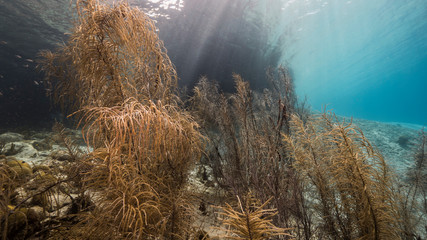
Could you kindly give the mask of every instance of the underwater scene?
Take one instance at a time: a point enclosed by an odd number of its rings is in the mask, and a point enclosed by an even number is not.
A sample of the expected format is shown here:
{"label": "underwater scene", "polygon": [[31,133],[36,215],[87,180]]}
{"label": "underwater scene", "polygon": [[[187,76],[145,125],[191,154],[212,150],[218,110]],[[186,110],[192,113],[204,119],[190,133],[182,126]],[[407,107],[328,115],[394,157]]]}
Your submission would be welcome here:
{"label": "underwater scene", "polygon": [[0,0],[0,239],[166,239],[189,240],[228,239],[256,240],[267,239],[341,239],[410,240],[427,239],[427,83],[427,1],[420,0],[117,0]]}

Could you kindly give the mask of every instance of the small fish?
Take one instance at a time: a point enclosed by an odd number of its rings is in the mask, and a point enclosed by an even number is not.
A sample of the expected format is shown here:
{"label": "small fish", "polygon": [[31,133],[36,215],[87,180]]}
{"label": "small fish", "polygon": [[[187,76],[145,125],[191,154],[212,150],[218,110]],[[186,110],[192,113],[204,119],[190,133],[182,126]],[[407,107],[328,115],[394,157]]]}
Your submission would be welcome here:
{"label": "small fish", "polygon": [[16,90],[12,87],[9,87],[9,88],[11,91]]}
{"label": "small fish", "polygon": [[15,55],[15,57],[21,59],[22,57],[23,56],[17,55]]}
{"label": "small fish", "polygon": [[35,81],[34,82],[35,85],[39,85],[39,82]]}
{"label": "small fish", "polygon": [[5,77],[2,75],[0,75],[0,79],[3,79]]}
{"label": "small fish", "polygon": [[30,59],[25,59],[25,61],[30,62],[34,62],[34,60]]}
{"label": "small fish", "polygon": [[0,44],[5,45],[8,43],[5,41],[0,41]]}
{"label": "small fish", "polygon": [[4,93],[0,92],[0,96],[3,96],[3,94]]}
{"label": "small fish", "polygon": [[22,65],[23,67],[28,68],[30,66],[27,64]]}

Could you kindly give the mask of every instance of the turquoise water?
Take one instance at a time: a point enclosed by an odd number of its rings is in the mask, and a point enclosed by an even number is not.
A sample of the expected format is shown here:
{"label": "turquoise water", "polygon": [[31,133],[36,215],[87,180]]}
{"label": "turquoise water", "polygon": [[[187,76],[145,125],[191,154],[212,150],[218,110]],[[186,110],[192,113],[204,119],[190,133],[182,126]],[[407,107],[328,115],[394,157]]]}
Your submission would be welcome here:
{"label": "turquoise water", "polygon": [[286,54],[281,58],[288,61],[293,71],[299,95],[307,95],[313,108],[319,110],[326,104],[338,114],[388,122],[404,122],[423,125],[427,124],[427,1],[423,0],[406,1],[402,0],[387,1],[383,0],[359,0],[345,1],[336,0],[332,1],[285,1],[276,34],[280,36],[283,29],[289,29],[292,42],[284,46]]}
{"label": "turquoise water", "polygon": [[162,2],[183,2],[183,17],[176,16],[160,25],[160,32],[184,82],[193,82],[201,75],[205,75],[220,82],[226,90],[232,89],[231,71],[238,72],[254,86],[262,88],[262,76],[267,64],[289,64],[294,76],[298,94],[302,98],[307,96],[313,109],[320,112],[325,105],[340,115],[386,122],[399,122],[423,125],[427,123],[427,0],[421,0],[236,0],[231,2],[224,0],[209,1],[203,0],[190,0],[180,1],[170,0]]}
{"label": "turquoise water", "polygon": [[[340,115],[379,121],[427,125],[427,0],[232,0],[128,0],[131,4],[139,7],[155,19],[161,37],[178,72],[181,86],[191,87],[203,75],[219,82],[225,91],[233,91],[234,83],[231,76],[233,72],[240,73],[256,90],[266,86],[265,69],[270,65],[274,66],[284,63],[289,65],[293,74],[298,94],[302,99],[306,95],[314,111],[320,111],[325,105]],[[64,34],[71,26],[68,0],[47,0],[37,1],[16,0],[0,2],[0,113],[0,126],[19,125],[23,122],[44,122],[51,117],[49,102],[45,96],[41,76],[35,69],[37,52],[46,48],[52,49],[67,38]]]}

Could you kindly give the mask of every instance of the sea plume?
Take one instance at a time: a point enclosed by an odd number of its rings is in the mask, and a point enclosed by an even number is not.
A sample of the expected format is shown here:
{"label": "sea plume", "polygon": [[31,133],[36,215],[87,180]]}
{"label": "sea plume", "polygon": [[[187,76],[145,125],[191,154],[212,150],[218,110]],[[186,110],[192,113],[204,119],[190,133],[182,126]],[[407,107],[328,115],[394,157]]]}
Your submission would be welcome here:
{"label": "sea plume", "polygon": [[111,5],[102,1],[86,0],[77,0],[76,5],[77,21],[69,37],[68,41],[55,52],[45,51],[40,53],[43,58],[41,68],[45,73],[49,89],[56,102],[73,111],[88,107],[106,107],[119,105],[131,96],[141,102],[152,100],[163,100],[166,104],[173,100],[173,93],[176,88],[177,78],[175,69],[166,53],[162,41],[158,38],[154,22],[137,8],[131,7],[126,2],[121,2]]}
{"label": "sea plume", "polygon": [[245,240],[256,240],[269,239],[275,236],[291,236],[286,231],[290,230],[276,227],[272,222],[271,218],[278,213],[276,209],[265,209],[268,203],[271,199],[262,204],[249,192],[245,197],[243,204],[239,197],[237,197],[238,205],[236,210],[231,205],[226,203],[226,207],[218,207],[222,211],[218,214],[221,216],[223,225],[227,230],[226,231],[225,239]]}
{"label": "sea plume", "polygon": [[290,156],[294,161],[293,165],[304,177],[310,188],[309,192],[314,200],[313,204],[322,224],[323,233],[332,238],[345,239],[399,239],[399,212],[396,203],[398,196],[394,189],[393,174],[378,151],[374,149],[364,135],[362,131],[355,128],[352,123],[340,122],[331,114],[325,113],[315,120],[305,124],[294,114],[291,123],[292,135],[283,135]]}
{"label": "sea plume", "polygon": [[202,145],[202,137],[197,130],[198,126],[192,119],[178,104],[178,98],[176,94],[177,77],[174,67],[166,54],[166,50],[157,35],[154,23],[139,9],[131,7],[124,1],[110,5],[106,1],[86,0],[76,0],[77,20],[67,43],[55,52],[45,52],[41,54],[44,58],[42,65],[54,100],[78,119],[85,142],[94,150],[79,159],[84,168],[81,177],[83,191],[92,193],[96,206],[94,210],[79,214],[80,223],[70,228],[69,235],[87,239],[110,238],[149,239],[159,237],[171,239],[184,237],[190,228],[189,197],[186,187],[189,170],[198,158]]}

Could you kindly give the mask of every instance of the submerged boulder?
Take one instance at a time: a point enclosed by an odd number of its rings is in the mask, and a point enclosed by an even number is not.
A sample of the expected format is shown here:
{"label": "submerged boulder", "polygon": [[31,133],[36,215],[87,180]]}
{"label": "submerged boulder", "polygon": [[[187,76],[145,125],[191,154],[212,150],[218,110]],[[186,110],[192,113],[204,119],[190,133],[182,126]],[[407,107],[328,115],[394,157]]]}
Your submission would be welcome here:
{"label": "submerged boulder", "polygon": [[26,207],[15,209],[16,206],[8,205],[9,212],[0,212],[0,221],[4,221],[7,215],[8,219],[7,239],[27,239],[33,233],[39,230],[41,226],[40,221],[40,217],[37,212],[30,208],[24,208]]}
{"label": "submerged boulder", "polygon": [[58,161],[69,161],[73,160],[73,158],[67,151],[63,150],[59,150],[52,152],[50,155],[51,158]]}
{"label": "submerged boulder", "polygon": [[4,148],[5,155],[12,156],[17,157],[15,158],[27,159],[36,157],[38,152],[32,145],[32,144],[24,142],[10,142],[5,145]]}
{"label": "submerged boulder", "polygon": [[52,145],[49,141],[45,140],[41,141],[34,141],[32,144],[32,145],[36,150],[41,151],[45,151],[50,150],[52,149]]}
{"label": "submerged boulder", "polygon": [[7,133],[0,134],[0,142],[2,142],[6,144],[12,142],[18,142],[23,140],[24,138],[24,136],[20,134],[11,132],[5,132]]}
{"label": "submerged boulder", "polygon": [[6,159],[6,163],[10,168],[12,170],[16,173],[19,178],[24,178],[31,175],[32,174],[32,170],[30,165],[24,161],[16,159],[17,158],[11,157],[7,157]]}

